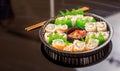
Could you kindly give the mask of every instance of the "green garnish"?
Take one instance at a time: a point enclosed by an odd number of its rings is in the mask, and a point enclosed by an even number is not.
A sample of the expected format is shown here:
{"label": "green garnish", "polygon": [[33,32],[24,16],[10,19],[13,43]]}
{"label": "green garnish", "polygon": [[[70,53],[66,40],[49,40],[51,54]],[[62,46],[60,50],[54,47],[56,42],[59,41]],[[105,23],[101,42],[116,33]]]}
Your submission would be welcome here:
{"label": "green garnish", "polygon": [[96,35],[94,34],[92,34],[91,38],[96,39],[97,39]]}
{"label": "green garnish", "polygon": [[79,28],[85,28],[85,25],[87,21],[83,21],[82,19],[77,19],[76,22],[75,26]]}
{"label": "green garnish", "polygon": [[89,36],[86,36],[85,41],[85,43],[89,43],[88,42],[90,38]]}
{"label": "green garnish", "polygon": [[63,36],[58,34],[58,33],[53,34],[55,35],[50,35],[49,38],[49,42],[47,43],[52,44],[52,41],[56,39],[61,39],[65,42],[63,43],[69,44],[71,42],[67,41],[67,39],[63,37]]}
{"label": "green garnish", "polygon": [[84,13],[85,12],[80,9],[78,9],[77,12],[77,14],[79,14],[83,15]]}
{"label": "green garnish", "polygon": [[62,16],[71,15],[75,15],[79,14],[83,15],[84,13],[85,12],[80,9],[74,10],[76,9],[72,9],[72,11],[70,11],[66,9],[66,12],[60,11],[60,15]]}
{"label": "green garnish", "polygon": [[57,25],[61,24],[62,25],[66,24],[66,20],[64,18],[60,20],[58,19],[55,20],[55,24]]}
{"label": "green garnish", "polygon": [[85,39],[81,38],[81,41],[84,42],[85,42]]}
{"label": "green garnish", "polygon": [[71,13],[67,8],[66,11],[65,15],[70,15]]}
{"label": "green garnish", "polygon": [[105,41],[105,40],[102,34],[100,33],[97,39],[99,40],[99,45],[103,44]]}
{"label": "green garnish", "polygon": [[97,22],[96,19],[93,18],[91,21],[92,22]]}
{"label": "green garnish", "polygon": [[60,11],[60,14],[63,16],[67,15],[62,11]]}
{"label": "green garnish", "polygon": [[71,26],[72,28],[72,23],[71,18],[67,18],[66,23],[70,29]]}

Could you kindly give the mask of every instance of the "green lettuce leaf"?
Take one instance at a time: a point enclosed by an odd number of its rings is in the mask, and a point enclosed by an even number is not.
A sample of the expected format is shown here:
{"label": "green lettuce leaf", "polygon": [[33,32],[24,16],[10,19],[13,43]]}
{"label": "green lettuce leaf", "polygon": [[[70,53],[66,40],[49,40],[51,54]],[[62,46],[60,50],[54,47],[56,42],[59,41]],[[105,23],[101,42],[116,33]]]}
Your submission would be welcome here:
{"label": "green lettuce leaf", "polygon": [[52,44],[52,41],[56,39],[61,39],[65,42],[63,43],[69,44],[71,42],[67,41],[67,39],[57,33],[53,34],[55,35],[50,35],[49,38],[49,42],[47,43]]}
{"label": "green lettuce leaf", "polygon": [[99,40],[99,45],[103,44],[105,41],[104,36],[100,33],[97,39]]}

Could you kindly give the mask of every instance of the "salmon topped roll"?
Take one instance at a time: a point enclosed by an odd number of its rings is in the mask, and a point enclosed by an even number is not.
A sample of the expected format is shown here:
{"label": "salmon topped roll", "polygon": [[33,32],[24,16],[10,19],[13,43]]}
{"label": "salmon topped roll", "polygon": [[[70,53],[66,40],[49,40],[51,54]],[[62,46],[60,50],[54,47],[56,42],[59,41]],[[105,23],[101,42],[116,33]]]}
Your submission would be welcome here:
{"label": "salmon topped roll", "polygon": [[87,23],[85,25],[85,30],[89,32],[96,32],[97,28],[95,23],[91,22]]}
{"label": "salmon topped roll", "polygon": [[107,31],[107,26],[105,22],[99,22],[95,23],[97,24],[97,29],[98,33],[100,31]]}
{"label": "salmon topped roll", "polygon": [[85,42],[80,41],[78,40],[74,40],[73,44],[74,46],[73,51],[76,52],[80,51],[84,51],[85,46]]}
{"label": "salmon topped roll", "polygon": [[88,43],[86,45],[85,50],[88,50],[96,48],[99,44],[99,40],[95,39],[91,39],[93,38],[89,39]]}
{"label": "salmon topped roll", "polygon": [[46,32],[55,32],[55,28],[56,28],[55,24],[48,24],[45,29]]}
{"label": "salmon topped roll", "polygon": [[52,46],[53,47],[57,49],[62,50],[63,50],[66,45],[65,44],[63,40],[61,39],[55,39],[54,41],[53,39]]}

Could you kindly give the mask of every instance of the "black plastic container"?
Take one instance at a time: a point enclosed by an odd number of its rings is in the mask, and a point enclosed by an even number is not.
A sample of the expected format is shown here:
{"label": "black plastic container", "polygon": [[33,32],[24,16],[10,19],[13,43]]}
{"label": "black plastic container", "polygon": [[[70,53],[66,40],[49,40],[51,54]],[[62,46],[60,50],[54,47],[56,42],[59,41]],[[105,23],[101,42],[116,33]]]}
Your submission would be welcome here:
{"label": "black plastic container", "polygon": [[59,64],[63,64],[63,66],[66,65],[66,66],[79,67],[77,66],[81,67],[90,66],[88,65],[97,64],[95,63],[99,62],[105,58],[107,57],[111,50],[110,46],[112,47],[111,45],[113,44],[110,42],[113,32],[111,25],[103,18],[97,15],[89,13],[85,13],[85,15],[89,16],[93,16],[97,21],[103,21],[107,23],[107,29],[109,30],[110,34],[110,35],[108,39],[105,43],[94,49],[82,52],[71,52],[59,50],[52,47],[47,43],[45,42],[44,38],[45,28],[48,23],[52,22],[55,18],[52,18],[47,21],[44,26],[41,27],[39,33],[40,38],[42,42],[42,44],[41,48],[42,48],[44,52],[43,52],[48,58],[54,62]]}

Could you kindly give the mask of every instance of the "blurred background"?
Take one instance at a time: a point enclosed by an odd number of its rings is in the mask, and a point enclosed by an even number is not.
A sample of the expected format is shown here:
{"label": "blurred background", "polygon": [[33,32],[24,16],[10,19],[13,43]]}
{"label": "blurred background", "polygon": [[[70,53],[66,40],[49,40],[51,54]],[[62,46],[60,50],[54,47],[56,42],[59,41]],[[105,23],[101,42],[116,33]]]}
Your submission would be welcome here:
{"label": "blurred background", "polygon": [[[61,70],[64,71],[100,71],[104,70],[109,71],[120,71],[120,49],[119,45],[120,45],[119,39],[120,41],[119,35],[120,37],[120,19],[120,0],[33,0],[0,0],[0,71],[46,71],[50,70],[57,71]],[[103,17],[109,22],[110,22],[114,30],[114,34],[112,40],[113,44],[113,48],[112,52],[107,59],[100,63],[86,68],[68,68],[56,65],[50,62],[46,59],[44,57],[41,52],[40,46],[41,42],[38,35],[39,31],[39,29],[33,30],[29,32],[25,31],[24,28],[26,28],[26,27],[40,22],[48,19],[57,15],[58,15],[60,10],[70,9],[74,8],[76,9],[81,7],[86,6],[90,8],[90,9],[88,12],[94,13]]]}

